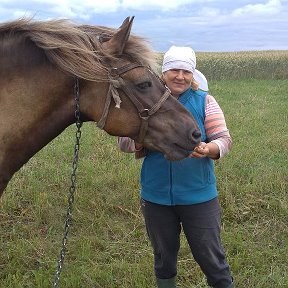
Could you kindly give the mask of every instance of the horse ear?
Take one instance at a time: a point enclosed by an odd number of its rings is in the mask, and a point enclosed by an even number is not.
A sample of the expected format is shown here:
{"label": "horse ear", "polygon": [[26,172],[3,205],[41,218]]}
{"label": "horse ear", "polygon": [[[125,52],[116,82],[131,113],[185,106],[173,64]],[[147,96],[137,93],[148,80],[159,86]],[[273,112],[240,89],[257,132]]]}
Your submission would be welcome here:
{"label": "horse ear", "polygon": [[134,15],[132,18],[128,17],[124,20],[122,24],[119,28],[118,30],[107,43],[113,54],[121,55],[129,38],[132,26],[133,21],[134,19]]}
{"label": "horse ear", "polygon": [[[130,20],[130,17],[127,17],[123,22],[119,28],[120,29],[124,28],[125,26],[129,24]],[[134,18],[134,17],[134,15],[131,19],[132,23]]]}

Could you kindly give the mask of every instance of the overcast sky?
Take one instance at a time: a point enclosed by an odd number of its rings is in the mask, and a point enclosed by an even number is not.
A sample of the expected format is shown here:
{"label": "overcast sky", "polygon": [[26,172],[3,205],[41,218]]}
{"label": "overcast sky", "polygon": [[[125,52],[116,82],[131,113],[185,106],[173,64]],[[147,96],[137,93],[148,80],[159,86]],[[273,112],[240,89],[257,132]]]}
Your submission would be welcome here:
{"label": "overcast sky", "polygon": [[37,0],[0,0],[0,22],[16,19],[20,17],[34,15],[35,19],[68,18],[81,23],[96,25],[103,25],[117,28],[127,16],[135,16],[132,32],[148,38],[155,49],[164,53],[172,45],[190,46],[196,51],[232,51],[255,50],[288,50],[288,0],[155,0]]}

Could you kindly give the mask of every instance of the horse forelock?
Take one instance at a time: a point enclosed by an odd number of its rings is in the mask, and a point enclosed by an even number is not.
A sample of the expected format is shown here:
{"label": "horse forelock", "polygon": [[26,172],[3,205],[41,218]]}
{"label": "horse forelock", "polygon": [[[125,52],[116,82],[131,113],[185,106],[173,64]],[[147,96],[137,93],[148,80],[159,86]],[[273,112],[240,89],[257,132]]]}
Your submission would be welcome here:
{"label": "horse forelock", "polygon": [[[92,81],[109,81],[107,68],[104,64],[103,57],[115,57],[115,55],[107,55],[107,51],[103,51],[100,39],[104,35],[107,39],[111,38],[117,29],[105,27],[105,26],[80,25],[65,19],[42,21],[36,21],[26,18],[16,20],[6,23],[0,24],[0,37],[5,34],[6,36],[13,37],[21,35],[30,39],[40,48],[44,50],[46,55],[49,60],[60,69],[81,78]],[[144,38],[131,34],[125,47],[124,54],[128,55],[130,59],[143,65],[151,67],[152,69],[156,67],[156,55],[149,45],[149,42]]]}

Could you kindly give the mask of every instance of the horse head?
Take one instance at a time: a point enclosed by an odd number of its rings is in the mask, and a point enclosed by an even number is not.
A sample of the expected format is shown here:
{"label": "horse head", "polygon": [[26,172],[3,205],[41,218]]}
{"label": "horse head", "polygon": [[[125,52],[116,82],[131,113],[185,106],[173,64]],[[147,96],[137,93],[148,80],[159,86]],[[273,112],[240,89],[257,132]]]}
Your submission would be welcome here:
{"label": "horse head", "polygon": [[0,24],[0,99],[2,111],[0,115],[0,196],[14,173],[18,170],[34,155],[75,121],[75,105],[72,88],[77,84],[80,97],[80,107],[81,121],[95,121],[103,129],[112,135],[131,137],[150,149],[159,150],[171,161],[185,158],[200,140],[200,132],[191,114],[175,99],[171,96],[160,79],[152,69],[157,60],[153,51],[141,37],[131,34],[133,18],[127,18],[118,30],[101,26],[77,25],[65,20],[33,21],[25,18]]}
{"label": "horse head", "polygon": [[[147,148],[160,151],[170,160],[178,160],[186,157],[189,153],[200,141],[200,133],[196,122],[189,111],[172,96],[163,83],[151,67],[134,60],[126,49],[130,45],[129,40],[133,18],[126,18],[116,33],[111,37],[103,35],[98,38],[102,43],[103,62],[107,68],[109,83],[101,99],[106,99],[102,105],[102,111],[100,119],[93,119],[98,122],[98,126],[111,135],[116,135],[127,136],[144,145]],[[110,104],[112,98],[115,103],[115,105]]]}

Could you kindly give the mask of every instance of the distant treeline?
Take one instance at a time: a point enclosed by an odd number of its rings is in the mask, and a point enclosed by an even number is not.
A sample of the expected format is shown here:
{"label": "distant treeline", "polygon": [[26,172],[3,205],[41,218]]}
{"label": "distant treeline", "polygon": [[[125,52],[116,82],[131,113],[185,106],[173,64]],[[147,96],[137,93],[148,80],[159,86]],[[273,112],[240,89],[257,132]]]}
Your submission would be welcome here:
{"label": "distant treeline", "polygon": [[[214,80],[221,80],[260,79],[288,79],[288,50],[273,50],[269,51],[256,51],[234,52],[196,52],[197,62],[197,69],[201,71],[206,76],[209,81]],[[160,54],[159,61],[162,62],[163,54]]]}

